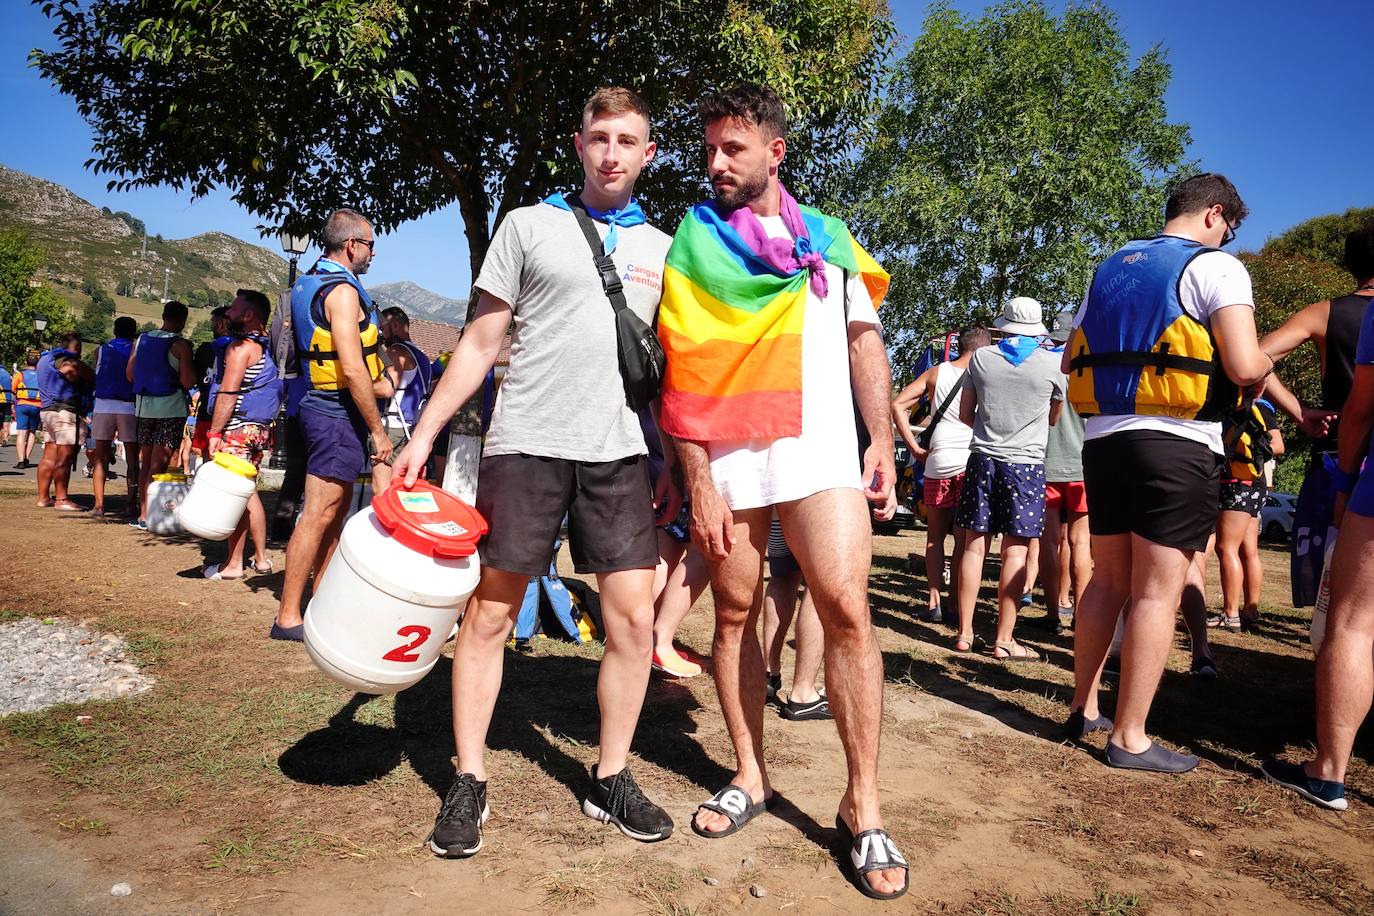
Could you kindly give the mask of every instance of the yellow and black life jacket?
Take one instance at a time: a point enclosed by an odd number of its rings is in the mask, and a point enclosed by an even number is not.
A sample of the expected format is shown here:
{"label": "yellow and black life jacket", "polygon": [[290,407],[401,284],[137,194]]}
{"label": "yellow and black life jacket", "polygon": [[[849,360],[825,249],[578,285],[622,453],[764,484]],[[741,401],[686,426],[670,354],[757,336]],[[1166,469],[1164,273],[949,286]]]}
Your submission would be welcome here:
{"label": "yellow and black life jacket", "polygon": [[339,363],[327,317],[324,311],[324,300],[333,289],[342,284],[351,285],[357,293],[365,316],[358,322],[363,354],[369,377],[375,381],[382,376],[383,365],[379,352],[381,344],[377,314],[371,298],[353,273],[332,260],[321,258],[310,271],[299,276],[291,291],[291,317],[297,357],[314,390],[337,391],[347,388]]}

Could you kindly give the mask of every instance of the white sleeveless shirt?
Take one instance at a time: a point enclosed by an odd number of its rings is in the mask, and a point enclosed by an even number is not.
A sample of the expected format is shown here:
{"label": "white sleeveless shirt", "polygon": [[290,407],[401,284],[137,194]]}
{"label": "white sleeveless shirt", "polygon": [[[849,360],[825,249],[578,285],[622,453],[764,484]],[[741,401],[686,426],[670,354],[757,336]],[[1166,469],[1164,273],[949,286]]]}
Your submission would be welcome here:
{"label": "white sleeveless shirt", "polygon": [[[970,455],[973,430],[958,419],[961,396],[955,396],[932,434],[930,452],[926,462],[925,475],[927,479],[945,479],[954,477],[964,472]],[[965,375],[967,370],[947,362],[938,365],[932,407],[933,413]]]}

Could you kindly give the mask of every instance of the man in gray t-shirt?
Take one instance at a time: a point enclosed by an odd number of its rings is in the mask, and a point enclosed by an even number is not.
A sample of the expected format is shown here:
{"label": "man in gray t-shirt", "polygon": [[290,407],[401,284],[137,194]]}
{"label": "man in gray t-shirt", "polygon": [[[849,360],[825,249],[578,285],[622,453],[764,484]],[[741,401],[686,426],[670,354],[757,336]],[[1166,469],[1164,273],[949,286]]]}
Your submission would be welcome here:
{"label": "man in gray t-shirt", "polygon": [[[395,475],[409,487],[422,472],[437,434],[482,383],[513,320],[510,368],[498,394],[478,478],[476,506],[491,530],[480,546],[482,576],[457,637],[453,670],[454,716],[458,773],[440,811],[428,843],[436,856],[469,857],[480,849],[486,804],[485,736],[500,689],[504,644],[531,577],[547,574],[562,519],[567,515],[572,558],[577,572],[596,574],[608,638],[600,669],[601,745],[582,812],[644,842],[665,839],[673,830],[672,818],[645,797],[630,775],[627,759],[649,678],[654,612],[652,589],[658,555],[645,443],[637,417],[629,408],[619,369],[615,313],[594,258],[605,252],[613,259],[628,308],[649,325],[656,316],[669,237],[648,224],[632,195],[636,178],[654,154],[645,102],[628,89],[602,88],[588,101],[574,142],[586,176],[580,195],[553,195],[540,204],[514,210],[499,224],[476,282],[479,305],[395,467]],[[590,219],[600,242],[595,256],[580,223]]]}
{"label": "man in gray t-shirt", "polygon": [[1042,534],[1045,511],[1045,449],[1049,427],[1056,422],[1065,395],[1066,381],[1059,367],[1059,356],[1048,348],[1040,303],[1026,296],[1009,301],[995,326],[1013,335],[977,351],[970,363],[959,418],[973,429],[971,452],[955,523],[969,532],[960,569],[960,633],[956,648],[973,647],[972,615],[982,577],[983,561],[993,536],[1002,534],[998,628],[993,657],[1005,660],[1037,660],[1038,654],[1016,642],[1013,634],[1017,610],[1026,585],[1026,561],[1029,542]]}

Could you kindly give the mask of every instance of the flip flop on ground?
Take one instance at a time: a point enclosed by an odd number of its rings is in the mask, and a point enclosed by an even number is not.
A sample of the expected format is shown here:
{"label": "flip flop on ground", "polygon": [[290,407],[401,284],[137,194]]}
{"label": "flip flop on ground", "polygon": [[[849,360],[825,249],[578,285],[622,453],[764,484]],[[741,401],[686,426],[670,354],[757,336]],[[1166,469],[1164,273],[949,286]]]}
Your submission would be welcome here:
{"label": "flip flop on ground", "polygon": [[[836,827],[843,850],[843,860],[848,864],[852,879],[860,892],[871,899],[890,900],[903,896],[909,888],[909,866],[885,830],[878,828],[866,830],[855,835],[837,812]],[[874,872],[900,867],[904,873],[904,881],[897,890],[890,892],[879,892],[869,882],[868,875]]]}
{"label": "flip flop on ground", "polygon": [[710,831],[702,829],[698,824],[694,813],[691,824],[693,831],[700,836],[713,839],[727,837],[737,832],[758,815],[767,809],[771,798],[755,803],[747,791],[738,785],[731,784],[714,794],[708,801],[698,805],[698,811],[703,810],[723,815],[730,821],[730,826],[721,831]]}

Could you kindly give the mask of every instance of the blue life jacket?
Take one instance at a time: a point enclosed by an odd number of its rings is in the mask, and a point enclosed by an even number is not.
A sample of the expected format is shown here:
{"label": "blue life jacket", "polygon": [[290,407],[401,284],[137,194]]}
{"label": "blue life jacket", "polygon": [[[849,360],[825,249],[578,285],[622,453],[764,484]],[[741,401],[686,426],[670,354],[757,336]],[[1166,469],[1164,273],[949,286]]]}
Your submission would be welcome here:
{"label": "blue life jacket", "polygon": [[133,385],[126,377],[127,364],[132,353],[133,341],[121,338],[113,338],[99,348],[94,393],[95,398],[131,402],[135,400]]}
{"label": "blue life jacket", "polygon": [[409,384],[398,387],[396,396],[403,419],[408,426],[413,427],[419,417],[420,409],[429,392],[432,379],[431,365],[426,355],[410,341],[400,341],[401,345],[408,349],[416,364],[416,368]]}
{"label": "blue life jacket", "polygon": [[308,272],[299,276],[291,291],[291,318],[297,358],[309,379],[312,390],[338,391],[348,387],[340,368],[328,320],[324,313],[324,300],[333,289],[342,284],[351,285],[358,295],[364,315],[358,324],[364,361],[370,378],[375,381],[381,377],[383,366],[379,352],[381,344],[377,314],[370,296],[353,273],[332,260],[321,258]]}
{"label": "blue life jacket", "polygon": [[37,364],[38,385],[42,410],[53,408],[78,411],[82,408],[82,395],[80,389],[65,377],[59,370],[56,364],[56,357],[67,356],[77,360],[77,354],[61,348],[55,348],[42,354]]}
{"label": "blue life jacket", "polygon": [[133,390],[136,395],[161,397],[182,391],[179,371],[170,365],[169,356],[173,343],[181,339],[178,335],[164,336],[152,336],[151,332],[145,332],[139,339],[134,371]]}
{"label": "blue life jacket", "polygon": [[1182,276],[1194,257],[1217,250],[1177,236],[1161,236],[1129,242],[1100,265],[1091,284],[1082,319],[1066,345],[1071,354],[1068,399],[1080,415],[1156,415],[1188,420],[1218,420],[1237,404],[1238,390],[1224,372],[1210,327],[1184,311],[1178,292]]}
{"label": "blue life jacket", "polygon": [[236,339],[251,340],[262,347],[262,370],[250,386],[236,391],[226,391],[222,390],[228,344],[220,348],[216,340],[216,359],[209,394],[213,416],[214,402],[219,394],[238,395],[233,416],[258,424],[265,425],[274,421],[281,407],[285,392],[270,350],[270,342],[267,337],[254,334],[239,338],[226,338],[230,344]]}

